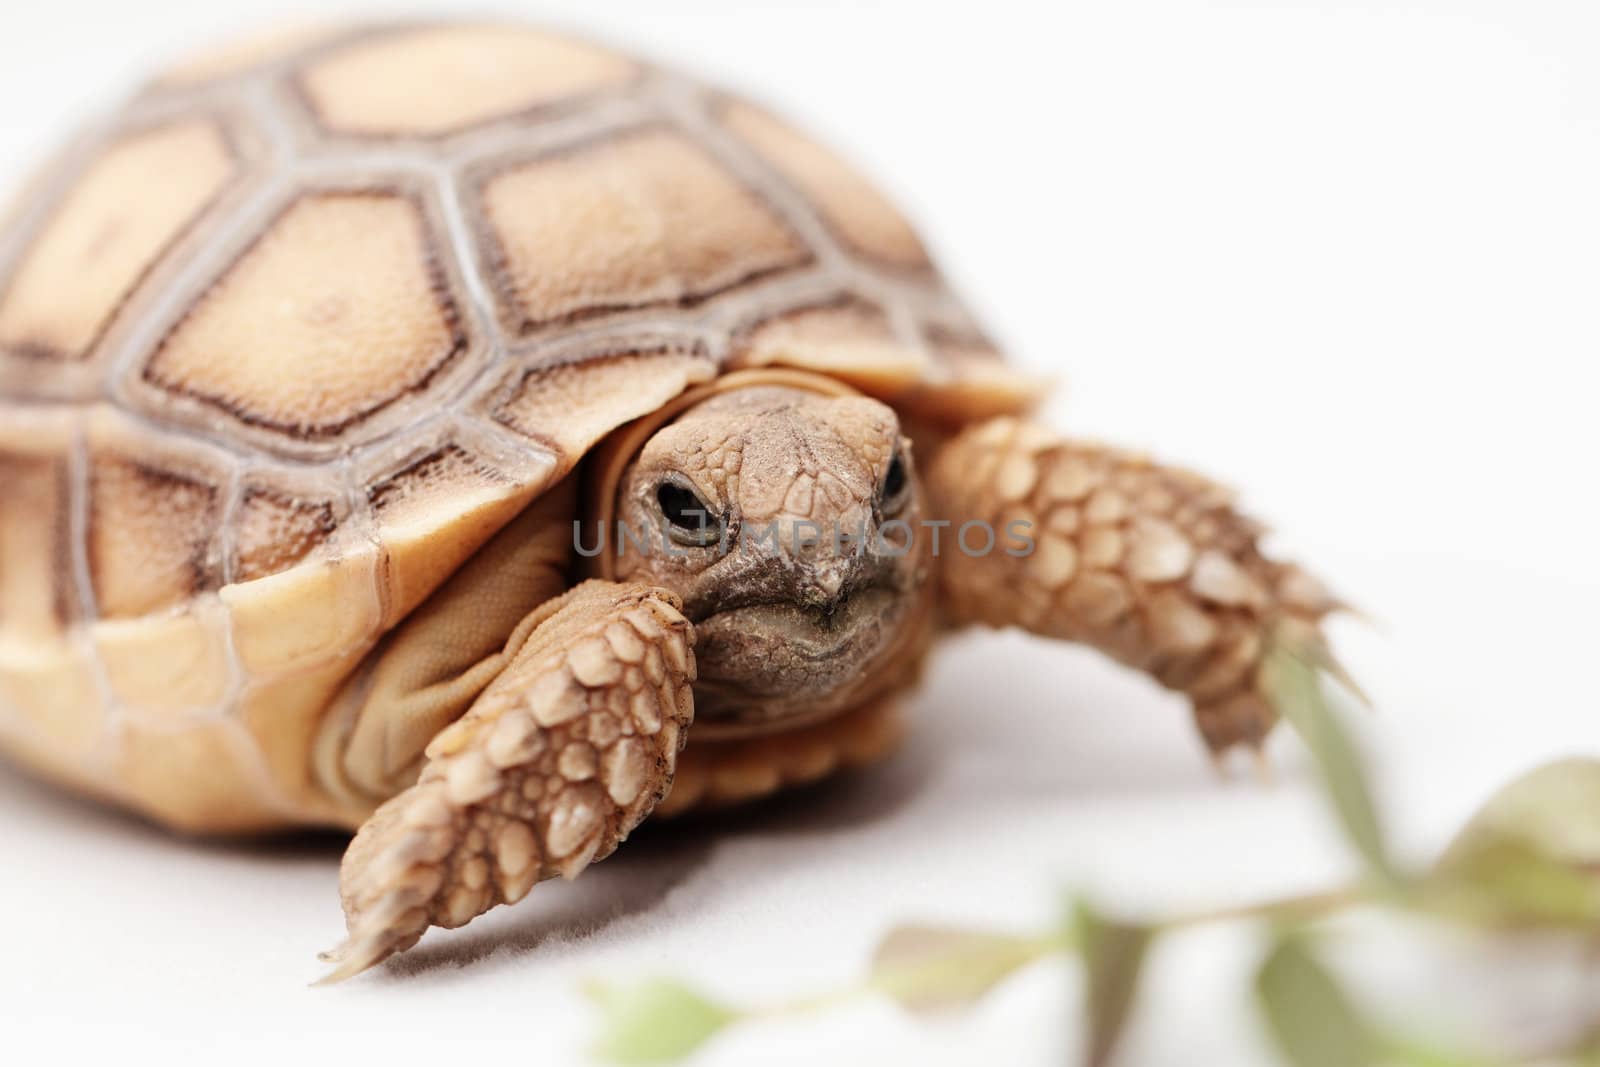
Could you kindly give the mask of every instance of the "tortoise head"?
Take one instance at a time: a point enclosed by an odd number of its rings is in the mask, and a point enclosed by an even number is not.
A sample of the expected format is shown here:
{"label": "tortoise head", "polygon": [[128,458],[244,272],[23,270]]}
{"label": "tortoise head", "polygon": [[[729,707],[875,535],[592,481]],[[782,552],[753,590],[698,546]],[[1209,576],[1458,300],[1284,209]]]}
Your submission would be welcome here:
{"label": "tortoise head", "polygon": [[926,505],[906,437],[891,407],[838,389],[830,395],[792,384],[757,383],[719,390],[692,402],[648,436],[617,481],[610,572],[619,580],[650,583],[676,591],[697,631],[697,727],[732,732],[784,726],[845,710],[899,680],[913,666],[930,630],[931,554],[918,535]]}

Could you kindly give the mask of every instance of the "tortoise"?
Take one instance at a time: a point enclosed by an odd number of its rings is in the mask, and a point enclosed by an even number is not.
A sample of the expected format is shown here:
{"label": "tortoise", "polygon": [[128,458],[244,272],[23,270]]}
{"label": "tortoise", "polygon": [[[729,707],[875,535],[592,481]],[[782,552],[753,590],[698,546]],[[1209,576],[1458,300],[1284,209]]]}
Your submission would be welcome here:
{"label": "tortoise", "polygon": [[643,819],[739,803],[885,758],[903,731],[899,709],[935,636],[965,625],[1010,626],[1095,647],[1187,696],[1210,751],[1259,745],[1276,718],[1261,666],[1274,625],[1316,630],[1336,603],[1314,578],[1260,550],[1261,531],[1214,482],[1133,452],[1069,439],[1030,419],[1045,383],[1007,363],[943,279],[917,232],[868,179],[772,111],[636,57],[532,26],[444,22],[325,27],[253,39],[165,72],[49,162],[5,216],[0,251],[0,749],[37,774],[191,834],[250,834],[308,825],[356,830],[340,869],[348,938],[328,959],[341,980],[415,944],[429,926],[453,927],[609,855]]}

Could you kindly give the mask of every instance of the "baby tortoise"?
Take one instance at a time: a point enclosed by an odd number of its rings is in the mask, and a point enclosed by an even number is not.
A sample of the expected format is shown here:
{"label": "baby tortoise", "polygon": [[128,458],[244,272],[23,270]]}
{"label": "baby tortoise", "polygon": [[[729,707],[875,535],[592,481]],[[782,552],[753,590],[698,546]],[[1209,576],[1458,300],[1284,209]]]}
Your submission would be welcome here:
{"label": "baby tortoise", "polygon": [[251,42],[166,73],[67,148],[29,187],[0,232],[0,735],[8,754],[43,775],[185,831],[232,834],[311,824],[357,829],[341,870],[349,939],[330,956],[341,979],[413,945],[430,925],[453,927],[608,855],[647,816],[744,801],[884,757],[901,731],[896,709],[936,633],[977,622],[1090,644],[1187,695],[1210,750],[1259,745],[1275,719],[1259,672],[1271,627],[1314,627],[1335,604],[1314,580],[1258,552],[1259,531],[1214,483],[1137,455],[1068,440],[1027,418],[1041,387],[1005,363],[947,287],[911,226],[864,177],[772,113],[661,67],[564,36],[509,25],[405,24],[311,31]]}

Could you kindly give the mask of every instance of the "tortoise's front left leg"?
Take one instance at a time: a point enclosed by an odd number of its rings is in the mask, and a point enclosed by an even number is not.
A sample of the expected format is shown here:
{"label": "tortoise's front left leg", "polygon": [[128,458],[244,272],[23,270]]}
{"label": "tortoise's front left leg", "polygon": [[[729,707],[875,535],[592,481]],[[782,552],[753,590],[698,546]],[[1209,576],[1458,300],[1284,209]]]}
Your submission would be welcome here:
{"label": "tortoise's front left leg", "polygon": [[591,581],[539,609],[541,620],[515,658],[462,717],[434,738],[418,782],[383,805],[365,822],[347,851],[341,869],[341,889],[348,930],[346,942],[324,957],[337,965],[324,981],[340,981],[414,945],[429,926],[458,927],[497,904],[517,902],[539,881],[557,875],[571,878],[615,848],[669,790],[678,750],[692,719],[693,631],[672,594],[645,586]]}
{"label": "tortoise's front left leg", "polygon": [[[1258,749],[1276,717],[1261,670],[1270,640],[1278,633],[1320,643],[1319,622],[1339,605],[1300,568],[1266,558],[1257,547],[1262,528],[1233,509],[1231,493],[1190,472],[1153,463],[1143,456],[1063,439],[1053,431],[1020,419],[1000,418],[970,429],[939,448],[928,480],[935,510],[957,528],[968,521],[988,524],[998,536],[991,551],[967,551],[947,533],[939,558],[945,605],[954,621],[1021,626],[1043,635],[1090,644],[1191,698],[1199,731],[1215,756],[1238,744]],[[986,543],[980,526],[968,532],[967,549],[980,549]]]}

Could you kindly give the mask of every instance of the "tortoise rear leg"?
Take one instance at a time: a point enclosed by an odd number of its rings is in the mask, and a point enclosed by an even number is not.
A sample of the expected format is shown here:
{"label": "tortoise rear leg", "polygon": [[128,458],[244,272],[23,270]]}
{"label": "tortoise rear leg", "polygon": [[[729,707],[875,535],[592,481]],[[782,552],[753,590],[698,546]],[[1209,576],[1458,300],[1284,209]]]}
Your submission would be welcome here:
{"label": "tortoise rear leg", "polygon": [[[1277,717],[1261,672],[1270,641],[1286,631],[1303,641],[1320,643],[1319,623],[1338,604],[1300,568],[1266,558],[1257,547],[1262,528],[1233,508],[1231,493],[1188,471],[1159,465],[1140,455],[1062,439],[1056,432],[1022,420],[1003,417],[966,431],[939,449],[928,482],[939,515],[958,527],[965,522],[988,523],[997,536],[992,551],[964,551],[960,543],[941,547],[940,564],[946,608],[956,621],[1022,626],[1038,634],[1090,644],[1191,698],[1199,731],[1215,757],[1240,744],[1258,750]],[[981,549],[983,538],[973,531],[969,544]]]}
{"label": "tortoise rear leg", "polygon": [[346,942],[324,957],[337,965],[324,981],[341,981],[416,943],[429,926],[458,927],[499,903],[516,903],[539,881],[557,875],[571,878],[615,848],[667,792],[692,713],[693,633],[672,594],[644,586],[591,581],[540,609],[541,620],[515,657],[461,719],[439,733],[426,750],[427,762],[417,783],[381,806],[361,828],[341,864],[341,889],[348,930]]}

